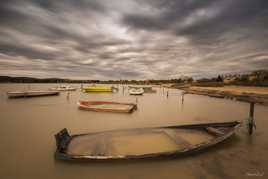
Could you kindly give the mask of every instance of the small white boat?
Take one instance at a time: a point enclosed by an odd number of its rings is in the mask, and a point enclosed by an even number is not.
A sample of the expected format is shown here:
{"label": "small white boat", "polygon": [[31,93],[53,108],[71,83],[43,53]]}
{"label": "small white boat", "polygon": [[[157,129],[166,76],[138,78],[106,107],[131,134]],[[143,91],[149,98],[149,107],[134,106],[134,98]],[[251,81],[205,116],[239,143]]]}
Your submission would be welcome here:
{"label": "small white boat", "polygon": [[7,92],[8,99],[9,98],[16,98],[31,97],[45,96],[58,95],[59,95],[59,92],[57,91],[13,91],[11,92]]}
{"label": "small white boat", "polygon": [[142,88],[144,91],[144,93],[156,93],[156,89],[155,91],[152,86],[146,85],[141,86],[139,85],[131,85],[127,87],[130,89],[134,89],[132,88],[137,89]]}
{"label": "small white boat", "polygon": [[130,89],[129,90],[129,94],[132,95],[143,95],[144,91],[143,88],[132,88]]}
{"label": "small white boat", "polygon": [[69,86],[61,86],[53,88],[49,89],[51,90],[60,91],[75,91],[76,89],[76,88]]}

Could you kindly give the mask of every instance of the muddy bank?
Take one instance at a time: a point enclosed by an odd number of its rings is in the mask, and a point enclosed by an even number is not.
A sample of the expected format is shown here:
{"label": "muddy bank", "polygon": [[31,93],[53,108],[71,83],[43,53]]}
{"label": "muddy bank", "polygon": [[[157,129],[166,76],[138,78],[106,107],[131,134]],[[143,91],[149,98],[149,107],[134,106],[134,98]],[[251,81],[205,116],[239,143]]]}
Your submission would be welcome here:
{"label": "muddy bank", "polygon": [[250,87],[234,86],[214,87],[206,87],[186,86],[177,87],[175,88],[184,90],[186,94],[193,94],[211,96],[209,97],[224,98],[231,99],[240,101],[249,102],[253,102],[264,105],[268,105],[268,88],[266,87]]}

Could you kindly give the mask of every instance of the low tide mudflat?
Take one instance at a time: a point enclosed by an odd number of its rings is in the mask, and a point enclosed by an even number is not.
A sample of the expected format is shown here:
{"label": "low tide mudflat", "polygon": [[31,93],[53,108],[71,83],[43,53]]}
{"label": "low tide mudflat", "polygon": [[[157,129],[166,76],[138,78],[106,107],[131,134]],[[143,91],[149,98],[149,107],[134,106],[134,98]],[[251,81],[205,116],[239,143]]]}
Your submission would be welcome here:
{"label": "low tide mudflat", "polygon": [[[186,157],[129,161],[74,163],[58,161],[54,159],[55,143],[53,135],[66,126],[72,134],[94,132],[116,129],[151,127],[193,123],[230,121],[235,120],[244,121],[248,116],[249,104],[241,102],[196,95],[187,94],[184,98],[184,104],[181,103],[181,90],[156,88],[158,92],[141,96],[131,96],[119,86],[119,92],[94,94],[83,93],[79,90],[70,93],[67,99],[67,92],[62,92],[59,96],[55,96],[21,99],[7,99],[6,92],[16,90],[45,90],[58,85],[54,84],[0,84],[0,139],[1,143],[0,152],[0,178],[6,179],[15,178],[31,179],[38,178],[62,178],[67,179],[82,178],[129,178],[133,179],[140,178],[148,179],[169,178],[240,178],[265,177],[268,173],[268,139],[268,117],[268,106],[256,105],[255,114],[257,129],[252,136],[248,136],[247,129],[244,124],[233,137],[223,143],[202,152]],[[104,113],[79,110],[76,103],[80,100],[109,100],[123,102],[138,103],[138,110],[130,114]],[[127,148],[119,148],[125,152],[131,151]],[[124,142],[124,138],[119,138],[118,143]],[[149,140],[154,139],[158,136],[149,136]],[[168,99],[166,95],[168,89],[169,94]],[[140,139],[146,142],[147,139]]]}

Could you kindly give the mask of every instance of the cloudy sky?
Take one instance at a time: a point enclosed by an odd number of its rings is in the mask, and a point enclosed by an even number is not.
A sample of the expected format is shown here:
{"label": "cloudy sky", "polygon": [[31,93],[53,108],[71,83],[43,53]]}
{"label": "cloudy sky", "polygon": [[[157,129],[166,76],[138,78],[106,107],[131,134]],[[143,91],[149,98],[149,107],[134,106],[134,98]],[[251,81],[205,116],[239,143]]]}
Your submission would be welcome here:
{"label": "cloudy sky", "polygon": [[42,77],[56,77],[78,79],[158,79],[176,78],[181,76],[206,77],[211,77],[219,74],[243,72],[259,69],[268,69],[268,0],[263,0],[22,0],[0,0],[0,75]]}

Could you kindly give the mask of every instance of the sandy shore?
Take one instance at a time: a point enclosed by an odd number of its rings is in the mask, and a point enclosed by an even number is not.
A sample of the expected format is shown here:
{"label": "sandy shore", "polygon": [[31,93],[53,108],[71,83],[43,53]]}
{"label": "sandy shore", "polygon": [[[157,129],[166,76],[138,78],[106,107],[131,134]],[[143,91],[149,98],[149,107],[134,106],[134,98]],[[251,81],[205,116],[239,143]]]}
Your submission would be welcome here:
{"label": "sandy shore", "polygon": [[223,87],[190,87],[191,89],[200,90],[212,90],[225,92],[240,93],[251,93],[263,95],[268,95],[268,87],[252,87],[236,86],[225,86]]}
{"label": "sandy shore", "polygon": [[182,89],[187,93],[192,94],[205,95],[213,97],[224,98],[236,99],[236,100],[248,102],[253,102],[265,105],[268,105],[268,87],[254,87],[234,86],[214,87],[200,87],[193,86],[189,87],[184,87],[180,89]]}

